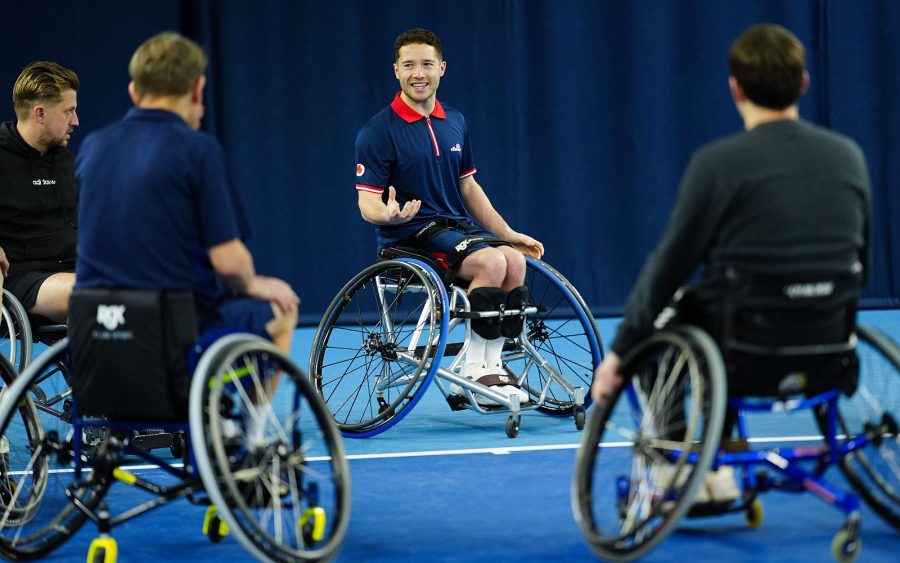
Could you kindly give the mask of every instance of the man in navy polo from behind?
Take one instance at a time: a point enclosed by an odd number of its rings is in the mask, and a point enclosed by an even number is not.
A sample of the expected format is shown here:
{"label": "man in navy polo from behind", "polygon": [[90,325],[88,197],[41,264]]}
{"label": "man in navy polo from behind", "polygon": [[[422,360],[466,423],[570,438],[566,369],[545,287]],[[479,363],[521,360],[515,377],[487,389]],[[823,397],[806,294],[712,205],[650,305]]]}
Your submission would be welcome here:
{"label": "man in navy polo from behind", "polygon": [[[543,253],[543,245],[531,237],[513,230],[495,209],[474,176],[476,172],[465,119],[462,113],[436,100],[436,92],[446,68],[440,40],[432,31],[413,29],[400,34],[395,41],[394,71],[401,89],[389,106],[378,113],[361,129],[356,140],[358,204],[363,218],[376,225],[378,247],[411,246],[425,250],[446,261],[458,278],[469,281],[468,297],[473,311],[494,311],[501,306],[516,308],[528,297],[524,283],[526,268],[523,252],[539,258]],[[506,394],[518,393],[524,402],[528,396],[504,377],[500,359],[504,338],[517,336],[521,329],[521,319],[505,319],[503,323],[480,318],[472,321],[473,331],[462,374]]]}
{"label": "man in navy polo from behind", "polygon": [[128,66],[132,80],[127,88],[135,106],[119,121],[86,137],[77,157],[76,172],[79,188],[79,233],[76,287],[137,288],[194,292],[200,331],[219,325],[237,327],[270,339],[287,354],[296,324],[299,298],[290,286],[282,280],[256,274],[252,258],[243,241],[250,231],[239,197],[226,177],[223,151],[214,136],[198,131],[203,114],[206,56],[194,42],[170,31],[153,36],[137,48]]}

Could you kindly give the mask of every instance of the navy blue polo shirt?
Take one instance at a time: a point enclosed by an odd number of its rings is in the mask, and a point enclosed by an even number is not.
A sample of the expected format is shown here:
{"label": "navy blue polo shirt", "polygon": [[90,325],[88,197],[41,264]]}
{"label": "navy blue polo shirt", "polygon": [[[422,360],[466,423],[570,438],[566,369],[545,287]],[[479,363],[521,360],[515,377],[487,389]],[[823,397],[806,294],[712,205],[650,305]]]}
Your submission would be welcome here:
{"label": "navy blue polo shirt", "polygon": [[77,287],[115,287],[194,290],[199,305],[208,305],[219,297],[219,287],[206,250],[229,240],[247,238],[249,227],[238,194],[227,179],[223,152],[217,140],[209,134],[192,130],[180,116],[168,111],[133,108],[119,121],[86,137],[79,151],[76,162],[79,231],[77,251]]}
{"label": "navy blue polo shirt", "polygon": [[435,101],[435,108],[430,116],[423,116],[407,105],[398,93],[390,105],[375,115],[359,132],[356,139],[357,178],[356,189],[383,195],[383,201],[387,200],[387,186],[395,186],[399,206],[412,199],[420,199],[421,209],[410,222],[399,225],[376,225],[378,249],[390,246],[412,235],[433,217],[443,217],[471,222],[462,199],[459,180],[476,173],[465,119],[459,111]]}

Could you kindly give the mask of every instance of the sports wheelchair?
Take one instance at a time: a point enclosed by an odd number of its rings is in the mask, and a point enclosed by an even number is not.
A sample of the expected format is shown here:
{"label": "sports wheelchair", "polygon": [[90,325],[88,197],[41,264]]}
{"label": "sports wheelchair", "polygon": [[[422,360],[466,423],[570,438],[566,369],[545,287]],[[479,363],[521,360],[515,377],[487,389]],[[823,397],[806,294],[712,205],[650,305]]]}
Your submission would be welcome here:
{"label": "sports wheelchair", "polygon": [[[844,523],[832,540],[831,551],[837,561],[852,561],[861,553],[859,497],[826,483],[822,474],[836,464],[856,492],[886,521],[900,530],[900,438],[897,421],[900,405],[900,347],[874,328],[854,325],[858,291],[847,287],[841,277],[809,278],[802,280],[757,279],[735,299],[726,301],[723,328],[716,341],[697,326],[670,324],[635,347],[622,360],[624,384],[614,399],[593,411],[578,451],[571,492],[574,516],[593,552],[602,559],[625,561],[642,556],[661,542],[675,529],[680,519],[742,511],[750,529],[762,525],[763,509],[759,494],[768,490],[808,491],[844,512]],[[751,447],[748,422],[751,417],[779,417],[805,408],[814,415],[806,420],[791,419],[792,437],[785,438],[786,447]],[[710,472],[728,466],[741,478],[736,500],[695,502]],[[726,429],[736,422],[737,439]],[[821,436],[811,444],[801,436]]]}
{"label": "sports wheelchair", "polygon": [[[301,369],[266,340],[245,333],[213,334],[197,342],[187,325],[193,327],[193,303],[176,294],[115,290],[72,297],[72,315],[71,335],[54,344],[0,392],[0,554],[11,559],[36,559],[47,555],[70,539],[89,519],[98,526],[98,535],[91,543],[87,561],[109,563],[116,561],[119,547],[110,532],[117,525],[181,497],[207,508],[201,530],[214,543],[229,533],[258,560],[315,561],[331,559],[343,539],[349,518],[349,475],[340,435],[325,407]],[[75,380],[72,422],[65,422],[34,399],[33,385],[56,366],[67,366]],[[190,436],[182,460],[164,460],[133,444],[137,430],[149,425]],[[114,303],[121,322],[102,324],[89,312]],[[100,425],[107,430],[101,443],[88,451],[82,446],[85,432]],[[126,485],[150,495],[108,495],[113,484]],[[135,458],[159,467],[146,475],[126,462]],[[0,356],[0,372],[15,374],[10,362]],[[100,422],[87,416],[99,408],[108,417]]]}
{"label": "sports wheelchair", "polygon": [[[386,431],[410,412],[433,380],[452,410],[470,409],[480,413],[507,413],[506,434],[511,438],[518,435],[522,411],[532,409],[547,415],[573,417],[579,431],[584,425],[593,368],[600,363],[603,353],[599,331],[589,309],[574,287],[546,262],[528,257],[525,283],[530,289],[530,302],[518,309],[472,313],[464,285],[449,279],[447,269],[425,252],[407,247],[382,250],[379,261],[357,274],[343,287],[326,310],[315,335],[309,365],[310,376],[345,437],[365,438]],[[525,319],[520,336],[506,339],[502,354],[503,369],[530,397],[523,403],[517,394],[509,397],[460,374],[474,318],[524,314]],[[451,394],[450,384],[461,386],[464,395]],[[494,401],[491,405],[480,404],[475,395]]]}

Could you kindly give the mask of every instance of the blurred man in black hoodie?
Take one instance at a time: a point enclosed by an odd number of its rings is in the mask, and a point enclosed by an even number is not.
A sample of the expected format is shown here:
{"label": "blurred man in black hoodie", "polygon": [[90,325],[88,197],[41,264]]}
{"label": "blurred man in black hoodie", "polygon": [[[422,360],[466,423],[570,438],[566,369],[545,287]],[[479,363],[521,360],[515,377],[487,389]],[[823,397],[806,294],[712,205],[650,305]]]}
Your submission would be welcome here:
{"label": "blurred man in black hoodie", "polygon": [[43,61],[33,63],[24,68],[13,86],[13,100],[17,121],[0,124],[0,243],[10,264],[4,286],[18,298],[29,313],[45,317],[54,322],[66,323],[68,313],[68,299],[75,281],[76,235],[76,189],[74,175],[74,156],[66,149],[70,136],[79,123],[76,111],[79,80],[74,72],[55,63]]}

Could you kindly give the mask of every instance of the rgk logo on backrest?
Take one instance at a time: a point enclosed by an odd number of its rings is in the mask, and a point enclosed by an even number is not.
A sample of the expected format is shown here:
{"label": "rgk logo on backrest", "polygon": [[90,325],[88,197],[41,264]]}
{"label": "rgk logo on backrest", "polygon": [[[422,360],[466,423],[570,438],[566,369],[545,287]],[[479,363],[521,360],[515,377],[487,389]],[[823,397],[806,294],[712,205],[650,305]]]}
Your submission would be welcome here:
{"label": "rgk logo on backrest", "polygon": [[114,330],[120,325],[125,323],[124,315],[126,308],[124,305],[98,305],[96,321],[108,330]]}

